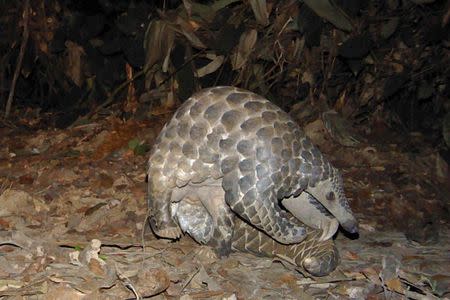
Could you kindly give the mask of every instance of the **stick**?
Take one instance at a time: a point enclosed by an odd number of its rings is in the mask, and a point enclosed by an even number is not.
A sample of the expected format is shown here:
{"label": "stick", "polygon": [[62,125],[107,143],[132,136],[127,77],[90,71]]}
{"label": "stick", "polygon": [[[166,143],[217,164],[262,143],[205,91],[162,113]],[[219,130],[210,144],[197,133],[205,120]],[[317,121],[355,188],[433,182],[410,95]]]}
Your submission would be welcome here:
{"label": "stick", "polygon": [[22,39],[21,43],[20,50],[12,82],[11,87],[8,98],[5,111],[5,119],[9,117],[10,112],[14,96],[16,83],[21,69],[22,64],[26,46],[29,36],[29,15],[30,5],[29,0],[25,0],[24,6],[23,19],[24,26]]}

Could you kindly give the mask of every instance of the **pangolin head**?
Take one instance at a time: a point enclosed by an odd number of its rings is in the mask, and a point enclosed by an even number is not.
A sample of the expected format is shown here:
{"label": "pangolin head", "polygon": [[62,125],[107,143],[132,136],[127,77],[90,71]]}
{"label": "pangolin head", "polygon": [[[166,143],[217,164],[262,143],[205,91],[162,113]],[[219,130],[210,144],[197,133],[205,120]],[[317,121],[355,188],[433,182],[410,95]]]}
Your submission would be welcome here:
{"label": "pangolin head", "polygon": [[335,217],[346,231],[350,233],[358,233],[358,223],[349,205],[347,197],[345,195],[343,188],[343,181],[339,171],[335,167],[330,166],[329,176],[316,182],[315,186],[307,186],[309,187],[305,190],[312,195]]}

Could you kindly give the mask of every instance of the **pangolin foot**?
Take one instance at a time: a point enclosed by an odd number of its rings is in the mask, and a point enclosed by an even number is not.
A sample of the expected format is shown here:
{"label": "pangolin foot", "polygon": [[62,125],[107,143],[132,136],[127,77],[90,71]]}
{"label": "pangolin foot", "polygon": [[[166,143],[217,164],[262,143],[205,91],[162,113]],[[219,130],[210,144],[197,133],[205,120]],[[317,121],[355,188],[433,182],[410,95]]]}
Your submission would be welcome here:
{"label": "pangolin foot", "polygon": [[168,228],[165,228],[154,233],[160,237],[170,239],[176,239],[180,238],[182,234],[181,230],[177,227],[172,227]]}
{"label": "pangolin foot", "polygon": [[150,218],[150,224],[153,231],[158,237],[170,239],[177,239],[181,237],[182,233],[182,232],[179,226],[178,227],[175,223],[165,224],[161,224],[158,226],[156,221],[154,218]]}
{"label": "pangolin foot", "polygon": [[218,259],[218,257],[216,253],[211,247],[207,246],[201,246],[197,248],[194,251],[196,257],[205,258],[209,260],[214,260],[214,261]]}
{"label": "pangolin foot", "polygon": [[309,257],[304,259],[302,264],[304,269],[310,274],[318,277],[325,276],[332,272],[334,269],[336,267],[326,262],[315,257]]}

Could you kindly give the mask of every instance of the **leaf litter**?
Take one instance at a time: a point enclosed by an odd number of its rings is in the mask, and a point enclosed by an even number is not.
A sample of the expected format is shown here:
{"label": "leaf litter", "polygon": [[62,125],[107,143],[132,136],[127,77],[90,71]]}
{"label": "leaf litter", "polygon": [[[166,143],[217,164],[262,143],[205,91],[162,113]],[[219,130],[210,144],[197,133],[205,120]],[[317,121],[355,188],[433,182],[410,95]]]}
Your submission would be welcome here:
{"label": "leaf litter", "polygon": [[[31,134],[16,132],[12,129],[1,129],[4,142],[1,146],[4,153],[0,170],[0,228],[0,296],[6,299],[19,296],[28,298],[33,295],[40,299],[79,299],[83,298],[130,299],[143,297],[197,299],[201,298],[222,299],[233,297],[240,299],[282,298],[286,299],[311,298],[436,299],[450,293],[450,271],[448,267],[450,238],[449,225],[441,221],[433,227],[437,237],[428,243],[420,239],[420,222],[407,222],[428,213],[410,209],[405,195],[410,193],[412,197],[424,197],[431,202],[441,194],[432,188],[437,186],[424,176],[433,164],[432,149],[423,149],[420,156],[414,157],[399,145],[392,143],[387,149],[361,141],[352,145],[352,155],[346,155],[347,150],[335,142],[318,119],[306,131],[319,145],[343,171],[346,189],[361,223],[360,238],[350,239],[339,232],[336,240],[341,256],[341,264],[335,272],[324,278],[310,278],[278,259],[259,258],[245,253],[234,253],[224,259],[211,259],[188,235],[176,242],[156,239],[146,224],[145,174],[146,168],[146,156],[134,151],[137,145],[152,145],[163,120],[132,124],[133,130],[122,130],[120,145],[115,138],[114,129],[107,123],[115,123],[117,128],[126,128],[127,124],[117,120],[98,121],[94,126],[59,130],[40,131],[39,135],[47,146],[37,153],[29,152],[19,156],[9,155],[17,149],[28,149],[38,144]],[[416,233],[408,238],[405,233],[408,228]],[[100,143],[91,129],[103,136]],[[78,152],[73,155],[67,155],[75,146]],[[19,180],[27,175],[31,180]]]}
{"label": "leaf litter", "polygon": [[[145,83],[148,93],[140,97],[143,103],[166,97],[166,101],[148,111],[152,121],[123,121],[114,117],[79,120],[66,129],[28,131],[12,126],[0,127],[0,284],[0,298],[67,299],[140,299],[146,297],[192,299],[447,299],[450,293],[450,261],[448,212],[449,174],[447,163],[421,133],[394,134],[390,128],[399,126],[398,115],[380,107],[390,98],[410,101],[410,95],[404,92],[417,85],[417,99],[427,99],[444,87],[438,72],[446,63],[429,65],[432,52],[447,54],[440,45],[421,48],[420,60],[416,48],[407,46],[406,21],[424,12],[413,8],[399,17],[398,1],[387,1],[388,9],[370,4],[366,12],[378,18],[367,28],[352,28],[363,25],[353,20],[330,0],[304,1],[309,8],[328,22],[350,34],[334,33],[327,38],[310,20],[306,6],[297,7],[294,1],[249,1],[257,26],[239,26],[245,17],[237,0],[222,0],[208,6],[186,0],[182,2],[186,10],[159,12],[160,20],[153,20],[147,28],[145,43],[147,49]],[[216,83],[229,59],[237,75],[232,82],[270,96],[272,88],[276,88],[278,98],[295,101],[290,112],[320,148],[343,173],[346,192],[360,221],[360,236],[348,238],[340,232],[335,239],[342,259],[339,268],[327,277],[310,278],[280,259],[259,258],[245,253],[235,253],[222,260],[214,259],[187,236],[176,242],[156,239],[146,224],[145,176],[147,151],[178,102],[176,88],[181,95],[186,77],[177,77],[175,84],[171,77],[178,75],[170,61],[171,53],[181,37],[199,52],[189,55],[182,67],[199,58],[210,62],[192,72],[192,78],[203,79],[218,73]],[[362,86],[348,85],[334,81],[342,71],[342,64],[335,56],[341,56],[354,75],[361,77]],[[70,46],[72,52],[69,77],[80,82],[82,49]],[[231,16],[213,36],[211,31],[216,12],[229,6]],[[344,121],[356,111],[358,117],[370,122],[358,133]],[[17,123],[31,128],[40,121],[33,110]],[[393,49],[382,42],[402,30],[403,38]],[[131,96],[124,111],[140,113],[147,110],[135,107],[137,100]],[[442,128],[443,139],[449,145],[449,116],[447,112]],[[332,108],[323,100],[335,98],[337,102]],[[437,78],[432,82],[422,76],[430,73]],[[366,32],[377,32],[378,25],[381,39]],[[112,103],[115,93],[100,109]],[[448,11],[441,22],[447,25]],[[293,34],[298,28],[304,35]],[[418,4],[434,1],[412,1]],[[336,111],[347,117],[342,119]],[[303,97],[309,101],[298,102]]]}

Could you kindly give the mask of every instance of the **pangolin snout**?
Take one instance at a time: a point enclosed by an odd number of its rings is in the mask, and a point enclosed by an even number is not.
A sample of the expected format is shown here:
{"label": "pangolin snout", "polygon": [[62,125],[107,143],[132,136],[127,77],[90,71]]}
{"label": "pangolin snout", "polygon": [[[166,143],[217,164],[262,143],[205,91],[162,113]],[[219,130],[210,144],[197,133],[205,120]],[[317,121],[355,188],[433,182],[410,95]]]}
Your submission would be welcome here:
{"label": "pangolin snout", "polygon": [[348,232],[352,234],[354,234],[358,233],[358,223],[357,221],[353,219],[354,220],[349,220],[345,222],[341,223],[342,227]]}

